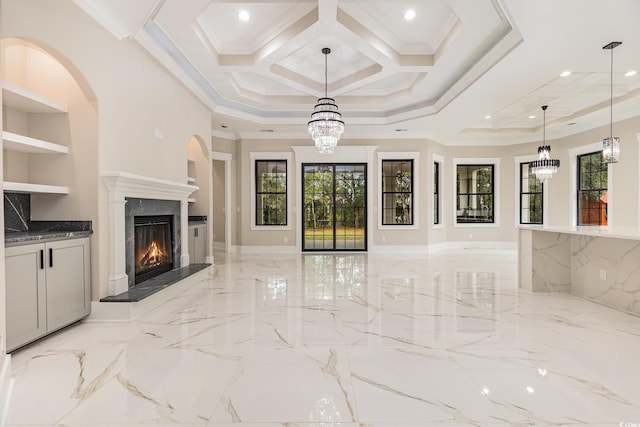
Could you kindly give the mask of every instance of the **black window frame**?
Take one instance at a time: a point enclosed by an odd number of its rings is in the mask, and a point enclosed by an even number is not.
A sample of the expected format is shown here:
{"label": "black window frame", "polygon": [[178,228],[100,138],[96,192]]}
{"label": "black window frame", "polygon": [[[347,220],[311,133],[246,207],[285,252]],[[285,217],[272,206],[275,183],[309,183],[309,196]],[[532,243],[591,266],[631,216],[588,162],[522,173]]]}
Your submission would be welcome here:
{"label": "black window frame", "polygon": [[[519,192],[519,224],[538,225],[544,224],[544,183],[539,180],[531,171],[529,167],[529,162],[521,162],[519,176],[520,177]],[[531,211],[530,206],[526,210],[523,202],[525,197],[525,196],[532,197],[539,196],[540,205],[539,214],[539,221],[523,221],[523,214],[525,210]],[[525,178],[523,175],[524,171],[523,170],[526,165],[527,169],[527,181],[529,185],[526,192],[524,188],[525,184]],[[539,184],[540,191],[531,191],[531,182]],[[529,218],[533,217],[530,213]]]}
{"label": "black window frame", "polygon": [[434,160],[433,187],[433,225],[440,225],[440,218],[441,214],[440,209],[440,162]]}
{"label": "black window frame", "polygon": [[[381,216],[381,224],[384,226],[411,226],[415,224],[414,215],[414,204],[415,200],[414,193],[414,159],[402,158],[404,159],[382,159],[380,172],[382,177],[381,184],[381,193],[382,201],[381,205],[382,209]],[[410,189],[409,191],[399,191],[394,187],[394,191],[386,191],[385,180],[387,177],[385,174],[385,165],[390,163],[399,163],[400,167],[399,172],[403,171],[402,165],[408,163],[410,166],[410,179],[409,183]],[[388,207],[387,208],[386,203],[389,195],[400,195],[407,194],[410,196],[410,202],[408,210],[410,221],[408,222],[395,222],[396,221],[399,216],[397,214],[398,210],[398,206]],[[387,222],[387,215],[384,214],[390,209],[394,210],[391,216],[394,222]],[[404,208],[401,208],[400,216],[404,216]],[[394,196],[392,200],[397,200]],[[392,178],[396,178],[394,174]],[[393,167],[394,171],[397,169]]]}
{"label": "black window frame", "polygon": [[[577,190],[576,199],[576,224],[580,226],[604,226],[608,225],[608,202],[602,202],[602,192],[608,193],[608,164],[602,161],[602,151],[591,152],[578,155],[576,161],[577,168],[576,185]],[[605,172],[604,178],[601,176],[595,179],[602,184],[606,182],[606,187],[597,187],[584,189],[583,184],[586,180],[593,184],[594,180],[592,176],[587,179],[583,176],[582,160],[593,156],[595,159],[589,163],[590,166],[597,165],[597,169],[590,169],[589,175],[593,175]],[[583,209],[581,202],[581,195],[586,194],[592,195],[589,199],[598,200],[600,208],[590,208]],[[600,215],[597,215],[598,219],[597,223],[587,222],[582,222],[582,216],[581,214],[583,210],[589,212],[588,216],[591,217],[591,211],[600,211]],[[604,204],[604,222],[602,222],[602,204]]]}
{"label": "black window frame", "polygon": [[[259,227],[277,227],[288,226],[288,161],[285,159],[256,159],[254,162],[255,188],[255,225]],[[268,164],[270,163],[284,164],[284,191],[265,191],[261,189],[261,182],[262,176],[259,172],[261,164]],[[262,209],[260,209],[261,204],[259,202],[260,197],[266,195],[272,195],[279,196],[284,195],[284,206],[278,210],[284,214],[284,222],[278,222],[278,215],[275,216],[276,222],[268,223],[270,222],[264,223],[264,204]]]}
{"label": "black window frame", "polygon": [[[461,163],[456,165],[456,224],[472,224],[476,225],[489,224],[495,224],[495,179],[496,165],[492,163],[473,164]],[[460,168],[470,168],[479,169],[490,168],[490,192],[469,192],[461,193],[460,176]],[[484,209],[483,207],[470,209],[471,204],[469,197],[482,197],[487,196],[491,202],[490,208],[487,208],[487,214],[486,219],[482,220]],[[461,209],[461,197],[467,197],[467,203],[467,207]],[[463,210],[463,215],[458,215],[459,210]]]}

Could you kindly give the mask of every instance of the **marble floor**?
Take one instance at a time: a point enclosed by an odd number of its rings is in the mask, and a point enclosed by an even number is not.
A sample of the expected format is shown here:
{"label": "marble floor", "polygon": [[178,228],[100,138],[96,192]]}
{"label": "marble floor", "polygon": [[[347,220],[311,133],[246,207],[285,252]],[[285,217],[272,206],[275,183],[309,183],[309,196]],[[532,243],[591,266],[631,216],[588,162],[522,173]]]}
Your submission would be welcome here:
{"label": "marble floor", "polygon": [[379,254],[218,255],[208,277],[133,322],[83,322],[13,354],[14,386],[8,425],[139,426],[370,427],[560,425],[640,426],[640,318],[573,296],[561,294],[534,294],[516,288],[516,252],[477,249],[427,255]]}

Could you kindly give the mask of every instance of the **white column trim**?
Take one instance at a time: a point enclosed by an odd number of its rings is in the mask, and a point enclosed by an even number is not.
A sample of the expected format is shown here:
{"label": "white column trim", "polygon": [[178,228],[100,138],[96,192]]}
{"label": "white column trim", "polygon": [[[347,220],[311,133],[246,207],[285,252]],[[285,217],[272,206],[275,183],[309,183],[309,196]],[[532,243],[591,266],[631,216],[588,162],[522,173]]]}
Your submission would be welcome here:
{"label": "white column trim", "polygon": [[[226,253],[231,253],[231,217],[230,213],[232,208],[231,207],[231,170],[232,154],[219,152],[211,152],[211,161],[216,160],[224,162],[225,166],[225,208],[224,212],[225,228],[225,236],[224,249]],[[213,241],[213,227],[209,227],[210,241]],[[213,263],[213,256],[210,262]]]}

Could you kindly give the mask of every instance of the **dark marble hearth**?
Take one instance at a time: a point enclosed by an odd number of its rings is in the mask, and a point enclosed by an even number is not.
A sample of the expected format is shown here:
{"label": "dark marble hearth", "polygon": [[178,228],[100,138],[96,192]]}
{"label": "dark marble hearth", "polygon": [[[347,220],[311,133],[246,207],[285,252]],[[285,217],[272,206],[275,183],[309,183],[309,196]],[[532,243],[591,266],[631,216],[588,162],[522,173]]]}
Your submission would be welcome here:
{"label": "dark marble hearth", "polygon": [[133,286],[128,291],[115,296],[109,296],[101,299],[100,302],[138,302],[145,298],[158,292],[163,289],[184,279],[210,266],[212,264],[191,264],[185,267],[172,270]]}

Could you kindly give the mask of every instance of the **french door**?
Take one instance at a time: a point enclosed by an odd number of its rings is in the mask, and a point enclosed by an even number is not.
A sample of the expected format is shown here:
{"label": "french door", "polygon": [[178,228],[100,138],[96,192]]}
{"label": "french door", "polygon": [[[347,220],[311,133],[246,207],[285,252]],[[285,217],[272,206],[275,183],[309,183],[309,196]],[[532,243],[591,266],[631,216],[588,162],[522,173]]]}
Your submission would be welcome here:
{"label": "french door", "polygon": [[366,164],[302,164],[303,194],[303,240],[302,245],[303,251],[366,251],[367,247],[366,231],[367,227],[366,206]]}

